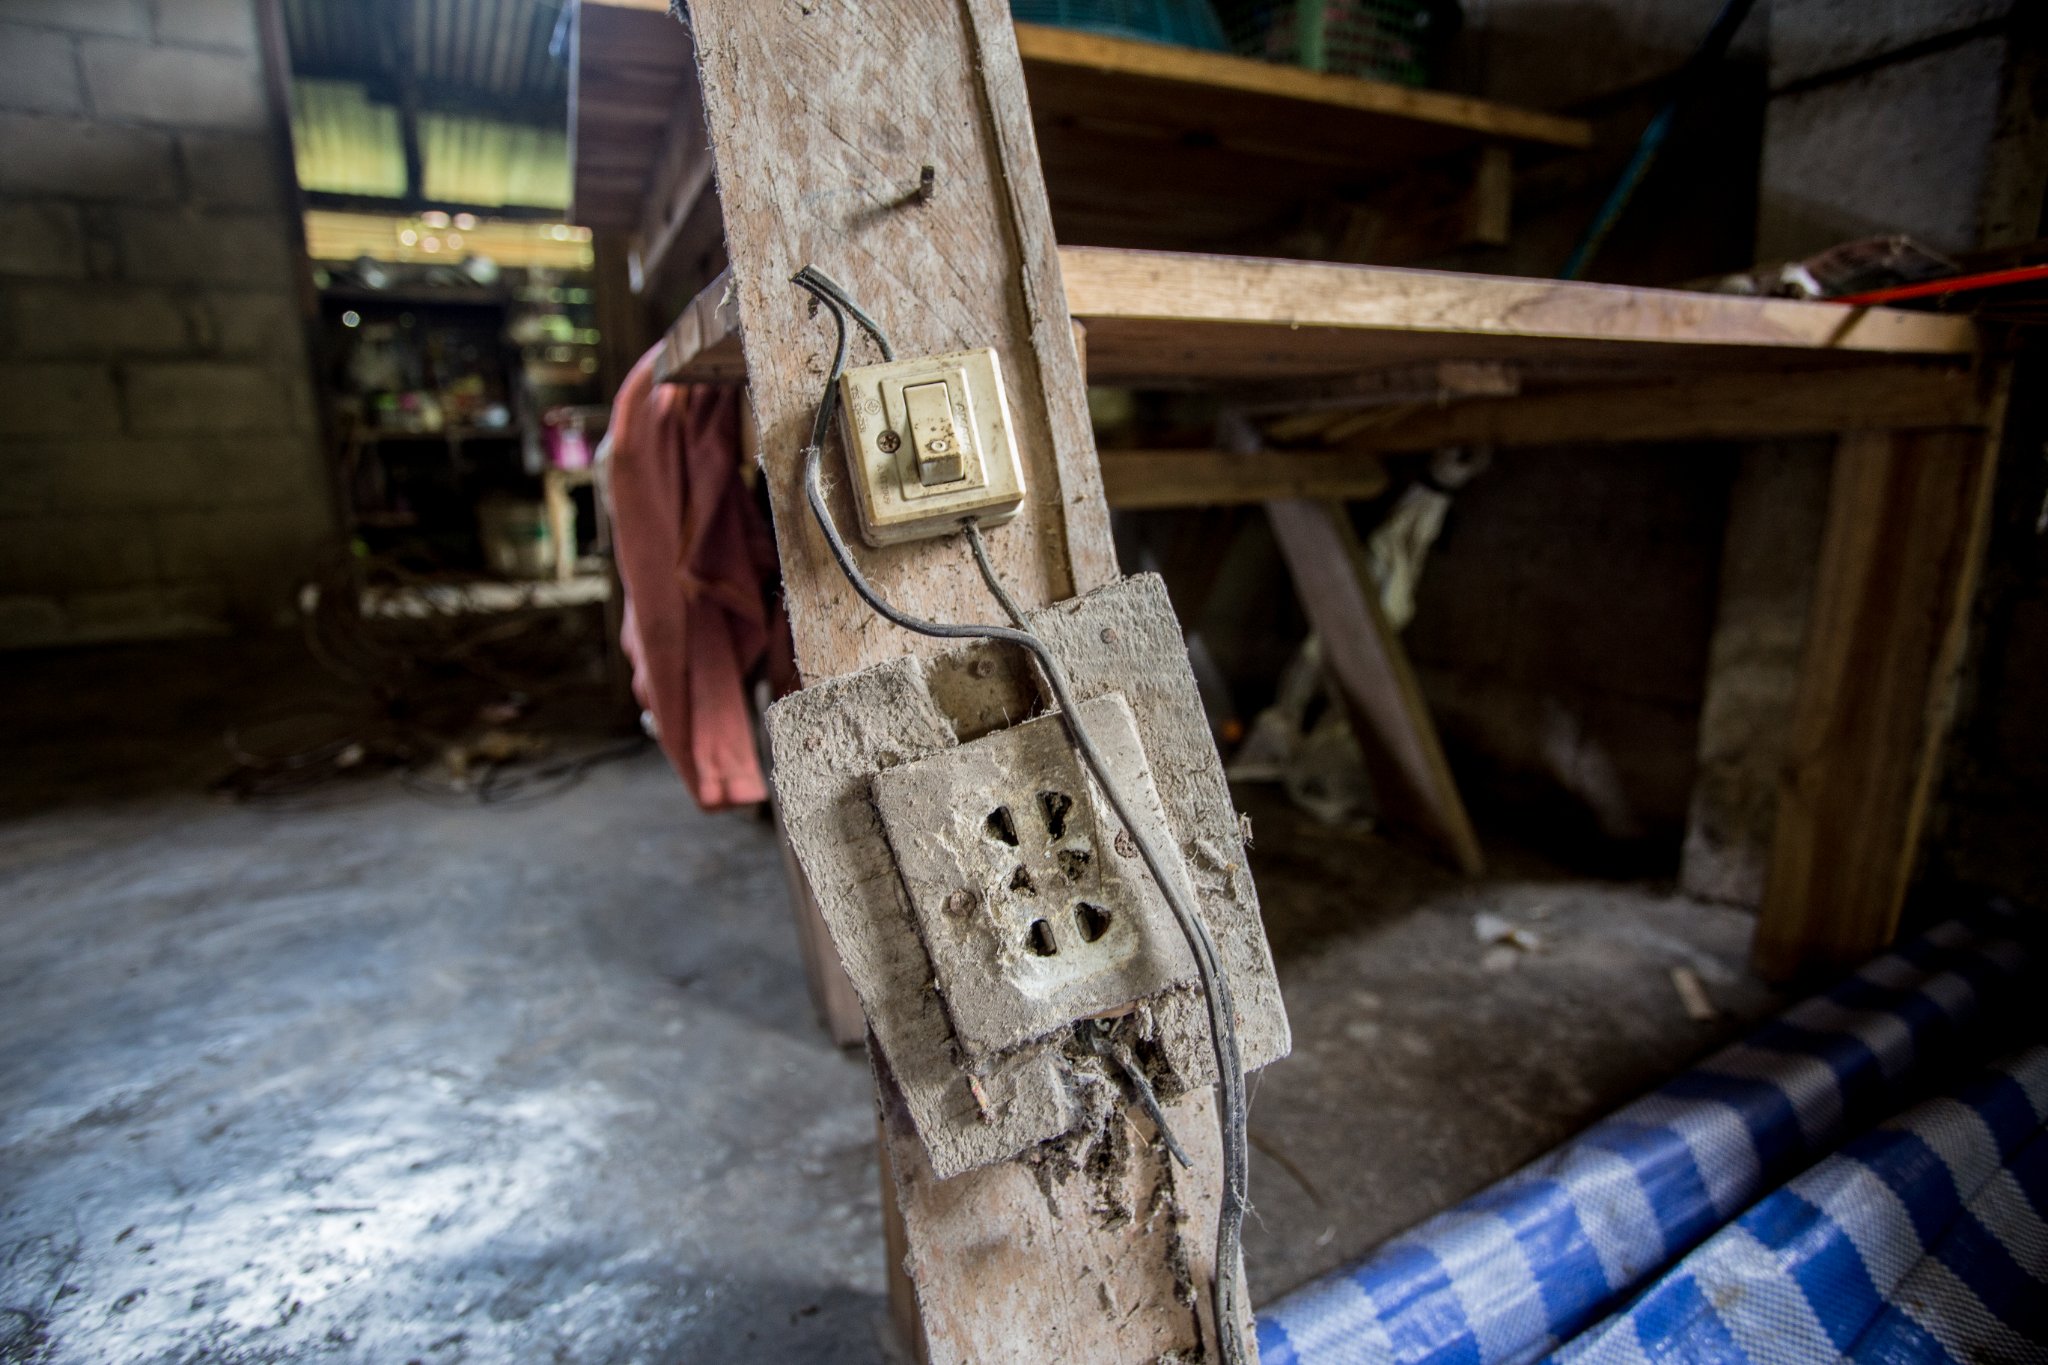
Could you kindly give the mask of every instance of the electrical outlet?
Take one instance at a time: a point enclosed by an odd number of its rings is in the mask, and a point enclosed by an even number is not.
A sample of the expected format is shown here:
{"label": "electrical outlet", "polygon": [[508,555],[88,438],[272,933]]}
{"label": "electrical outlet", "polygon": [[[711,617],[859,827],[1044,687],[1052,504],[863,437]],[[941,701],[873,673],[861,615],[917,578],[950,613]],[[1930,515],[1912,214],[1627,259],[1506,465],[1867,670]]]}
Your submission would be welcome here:
{"label": "electrical outlet", "polygon": [[871,545],[881,546],[955,531],[964,517],[974,516],[985,525],[998,525],[1014,517],[1023,501],[1024,480],[996,352],[986,348],[851,369],[841,377],[840,412],[862,536]]}
{"label": "electrical outlet", "polygon": [[[957,1040],[971,1063],[1047,1036],[1080,1019],[1112,1013],[1196,980],[1195,968],[1171,911],[1151,882],[1135,847],[1084,775],[1059,716],[1045,716],[874,776],[873,793]],[[1173,849],[1130,710],[1120,694],[1082,703],[1083,717],[1162,848]]]}

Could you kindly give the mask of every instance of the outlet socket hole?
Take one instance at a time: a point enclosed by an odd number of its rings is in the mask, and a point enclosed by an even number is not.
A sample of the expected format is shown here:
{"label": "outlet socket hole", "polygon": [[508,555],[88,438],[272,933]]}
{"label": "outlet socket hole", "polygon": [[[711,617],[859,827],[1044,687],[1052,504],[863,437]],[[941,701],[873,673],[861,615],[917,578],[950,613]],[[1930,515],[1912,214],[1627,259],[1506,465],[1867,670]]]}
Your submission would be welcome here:
{"label": "outlet socket hole", "polygon": [[1039,793],[1039,799],[1043,812],[1048,833],[1051,839],[1057,840],[1065,836],[1068,818],[1073,806],[1072,797],[1053,790]]}
{"label": "outlet socket hole", "polygon": [[1011,891],[1027,895],[1035,895],[1037,888],[1035,882],[1026,868],[1020,865],[1012,874],[1008,884]]}
{"label": "outlet socket hole", "polygon": [[1059,850],[1057,856],[1060,869],[1068,881],[1077,883],[1082,880],[1091,859],[1090,852],[1084,849],[1070,848]]}
{"label": "outlet socket hole", "polygon": [[1075,918],[1084,941],[1091,943],[1099,941],[1110,929],[1111,917],[1106,909],[1088,902],[1078,902],[1075,908]]}
{"label": "outlet socket hole", "polygon": [[1015,826],[1009,808],[999,806],[988,815],[985,825],[985,832],[987,836],[1011,847],[1016,847],[1019,842]]}
{"label": "outlet socket hole", "polygon": [[1027,933],[1027,946],[1032,953],[1041,957],[1050,957],[1057,954],[1058,948],[1050,924],[1046,920],[1040,919],[1033,922]]}

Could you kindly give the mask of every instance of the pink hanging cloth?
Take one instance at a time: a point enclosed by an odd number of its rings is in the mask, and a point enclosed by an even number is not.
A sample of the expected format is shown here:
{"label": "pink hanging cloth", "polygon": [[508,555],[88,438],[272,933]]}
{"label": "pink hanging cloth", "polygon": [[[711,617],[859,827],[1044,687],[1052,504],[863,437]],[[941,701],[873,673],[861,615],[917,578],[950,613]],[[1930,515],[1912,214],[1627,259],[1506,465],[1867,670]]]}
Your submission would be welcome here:
{"label": "pink hanging cloth", "polygon": [[632,369],[615,402],[610,426],[609,493],[616,560],[626,595],[620,643],[632,664],[634,694],[654,719],[660,746],[700,806],[708,811],[761,802],[768,797],[748,699],[748,678],[763,665],[778,694],[794,686],[793,653],[778,596],[778,562],[770,530],[741,477],[740,392],[733,386],[656,383],[657,344]]}

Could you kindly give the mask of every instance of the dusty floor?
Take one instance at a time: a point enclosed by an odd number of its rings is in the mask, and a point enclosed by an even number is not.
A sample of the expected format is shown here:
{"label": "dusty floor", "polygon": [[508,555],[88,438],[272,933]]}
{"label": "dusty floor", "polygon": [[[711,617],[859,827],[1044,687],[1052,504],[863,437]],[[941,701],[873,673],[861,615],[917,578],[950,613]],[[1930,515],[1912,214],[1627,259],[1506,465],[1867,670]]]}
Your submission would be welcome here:
{"label": "dusty floor", "polygon": [[[112,650],[11,661],[0,680],[8,731],[0,783],[0,1361],[881,1361],[882,1257],[869,1082],[863,1061],[830,1048],[810,1018],[769,831],[751,817],[699,815],[655,755],[604,765],[555,800],[487,807],[414,792],[389,775],[250,805],[206,795],[222,725],[317,683],[290,647],[206,645]],[[1308,827],[1262,793],[1243,793],[1259,832],[1254,858],[1296,1035],[1296,1055],[1256,1081],[1250,1277],[1265,1300],[1509,1170],[1703,1050],[1769,1001],[1739,970],[1748,921],[1648,889],[1570,881],[1506,854],[1494,881],[1470,887],[1375,839]],[[1732,1014],[1714,1025],[1689,1021],[1667,975],[1690,964]],[[1484,910],[1530,928],[1542,951],[1495,950],[1490,968],[1471,921]]]}

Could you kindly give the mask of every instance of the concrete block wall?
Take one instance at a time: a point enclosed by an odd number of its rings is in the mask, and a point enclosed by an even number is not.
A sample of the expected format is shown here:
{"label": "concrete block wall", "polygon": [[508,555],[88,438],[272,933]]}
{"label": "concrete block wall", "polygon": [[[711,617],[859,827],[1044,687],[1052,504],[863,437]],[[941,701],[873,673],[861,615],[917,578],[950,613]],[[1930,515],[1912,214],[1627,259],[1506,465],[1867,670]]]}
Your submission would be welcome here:
{"label": "concrete block wall", "polygon": [[300,314],[288,167],[268,103],[255,0],[0,0],[0,649],[159,637],[268,625],[284,619],[294,589],[335,543],[332,499],[317,436],[311,378]]}

